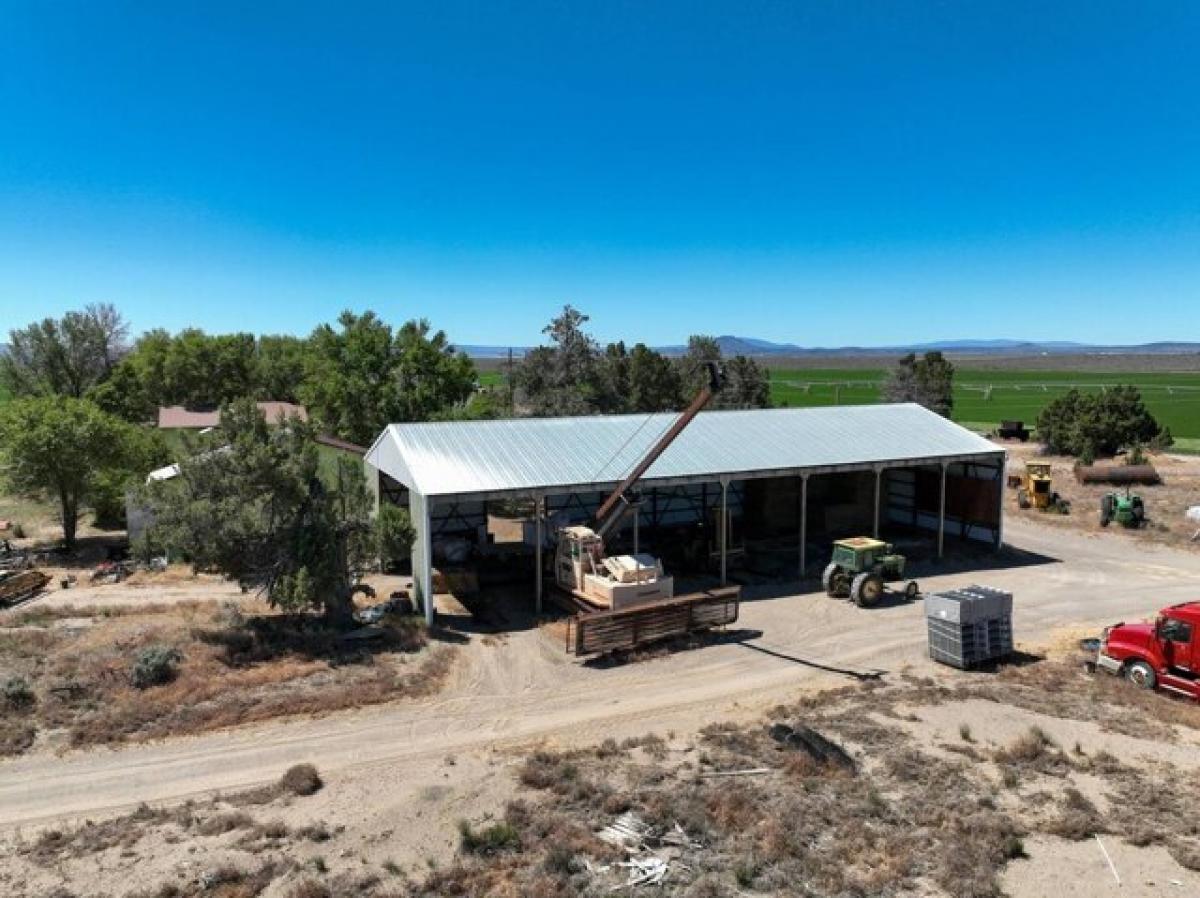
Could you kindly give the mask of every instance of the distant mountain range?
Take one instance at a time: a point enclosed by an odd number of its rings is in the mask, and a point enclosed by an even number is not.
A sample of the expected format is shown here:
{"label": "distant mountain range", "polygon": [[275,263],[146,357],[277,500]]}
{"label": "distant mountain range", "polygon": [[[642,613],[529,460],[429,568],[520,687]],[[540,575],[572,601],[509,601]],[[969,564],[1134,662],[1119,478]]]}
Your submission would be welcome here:
{"label": "distant mountain range", "polygon": [[[791,343],[781,343],[755,338],[725,335],[715,338],[725,356],[741,355],[765,357],[840,356],[867,356],[901,354],[912,352],[940,351],[948,354],[996,356],[1095,354],[1144,354],[1159,355],[1200,353],[1200,342],[1158,342],[1124,345],[1104,345],[1062,341],[1026,341],[1010,339],[969,339],[937,341],[907,345],[871,346],[807,347]],[[476,345],[461,345],[457,347],[475,359],[505,359],[510,351],[515,358],[522,357],[530,347],[511,347]],[[667,355],[682,355],[686,350],[686,345],[667,345],[654,348]]]}

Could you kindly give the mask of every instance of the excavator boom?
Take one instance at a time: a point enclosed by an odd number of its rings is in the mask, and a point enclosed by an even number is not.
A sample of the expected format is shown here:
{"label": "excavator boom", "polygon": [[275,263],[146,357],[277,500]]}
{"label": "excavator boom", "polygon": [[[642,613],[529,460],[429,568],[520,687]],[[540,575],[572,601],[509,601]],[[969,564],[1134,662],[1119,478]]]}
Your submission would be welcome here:
{"label": "excavator boom", "polygon": [[596,513],[594,530],[601,537],[605,536],[622,518],[627,507],[627,497],[629,492],[680,434],[707,405],[724,384],[724,374],[715,362],[707,362],[709,381],[700,391],[667,431],[654,445],[625,478],[603,502]]}

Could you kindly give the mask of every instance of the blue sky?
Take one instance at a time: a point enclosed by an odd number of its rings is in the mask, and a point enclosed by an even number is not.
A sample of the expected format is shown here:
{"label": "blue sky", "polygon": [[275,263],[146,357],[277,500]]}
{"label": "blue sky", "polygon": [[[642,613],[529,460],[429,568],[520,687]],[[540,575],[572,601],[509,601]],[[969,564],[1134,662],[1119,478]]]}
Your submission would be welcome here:
{"label": "blue sky", "polygon": [[464,343],[528,344],[565,301],[585,309],[598,336],[674,343],[692,332],[731,333],[815,345],[1006,337],[1116,342],[1200,338],[1200,4],[848,2],[534,3],[16,3],[0,0],[0,329],[96,301],[114,301],[138,330],[156,326],[303,333],[346,308],[372,308],[394,321],[423,315]]}

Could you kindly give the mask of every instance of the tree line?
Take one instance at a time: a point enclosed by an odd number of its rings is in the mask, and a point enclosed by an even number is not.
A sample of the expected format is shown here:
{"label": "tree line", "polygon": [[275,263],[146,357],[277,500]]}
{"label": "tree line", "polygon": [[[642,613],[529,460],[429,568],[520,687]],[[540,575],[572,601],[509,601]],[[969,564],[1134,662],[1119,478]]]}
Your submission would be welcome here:
{"label": "tree line", "polygon": [[411,320],[394,329],[375,314],[344,312],[335,323],[318,325],[307,338],[243,333],[213,335],[192,327],[173,334],[161,329],[149,330],[130,345],[128,325],[112,305],[93,305],[57,320],[47,319],[10,332],[10,349],[0,361],[0,380],[14,396],[63,396],[88,400],[104,411],[133,423],[152,423],[160,405],[210,409],[242,397],[303,403],[322,432],[367,445],[391,421],[428,419],[468,403],[475,391],[476,373],[471,360],[453,348],[444,332],[433,330],[426,320]]}
{"label": "tree line", "polygon": [[609,343],[603,348],[584,328],[590,317],[569,305],[543,329],[550,343],[530,350],[512,373],[513,407],[527,414],[542,416],[672,411],[682,409],[707,381],[707,362],[723,363],[727,384],[710,403],[713,408],[765,408],[770,406],[769,372],[753,359],[740,355],[725,360],[718,342],[710,336],[691,335],[684,355],[673,359],[639,342],[629,350],[624,342]]}
{"label": "tree line", "polygon": [[[14,398],[0,410],[0,467],[10,490],[57,503],[66,544],[73,549],[79,519],[86,510],[94,511],[98,525],[123,526],[125,492],[154,468],[179,460],[178,451],[150,426],[160,406],[215,409],[264,399],[305,404],[311,424],[305,434],[325,433],[366,446],[391,422],[534,415],[667,411],[685,406],[702,382],[705,361],[721,360],[721,349],[713,338],[693,336],[683,357],[673,360],[639,343],[628,351],[622,342],[603,347],[583,329],[587,316],[569,306],[545,328],[550,344],[530,351],[512,374],[508,391],[480,391],[474,363],[426,320],[412,319],[395,328],[373,313],[342,312],[336,322],[319,325],[306,337],[241,333],[213,335],[192,327],[173,334],[157,328],[130,341],[130,326],[113,305],[99,304],[10,330],[8,350],[0,357],[0,383]],[[769,403],[769,375],[753,360],[739,356],[725,361],[729,385],[714,402],[715,407],[766,407]],[[247,433],[247,424],[238,417],[236,426]]]}

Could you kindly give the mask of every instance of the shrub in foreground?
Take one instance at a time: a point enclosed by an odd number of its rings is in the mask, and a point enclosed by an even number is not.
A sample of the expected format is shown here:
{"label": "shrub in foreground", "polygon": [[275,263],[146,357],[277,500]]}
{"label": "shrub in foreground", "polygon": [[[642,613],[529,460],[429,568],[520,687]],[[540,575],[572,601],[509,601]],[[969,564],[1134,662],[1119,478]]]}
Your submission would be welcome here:
{"label": "shrub in foreground", "polygon": [[182,655],[176,648],[163,645],[152,645],[141,650],[136,657],[130,676],[132,685],[140,690],[172,682],[177,674],[177,666],[182,659]]}

